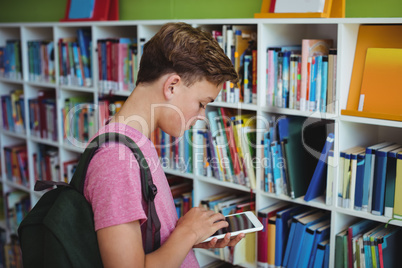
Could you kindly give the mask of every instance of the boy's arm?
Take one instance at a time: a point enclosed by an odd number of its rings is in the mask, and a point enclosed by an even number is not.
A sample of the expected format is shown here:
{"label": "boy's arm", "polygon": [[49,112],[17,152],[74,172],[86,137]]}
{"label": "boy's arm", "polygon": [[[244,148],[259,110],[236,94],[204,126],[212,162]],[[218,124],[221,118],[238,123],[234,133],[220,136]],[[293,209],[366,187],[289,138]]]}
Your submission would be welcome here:
{"label": "boy's arm", "polygon": [[[141,230],[139,221],[113,226],[101,229],[97,231],[98,241],[104,267],[179,267],[193,246],[200,243],[219,229],[227,226],[227,221],[219,221],[224,219],[223,214],[216,213],[200,208],[192,208],[185,216],[180,219],[176,228],[165,243],[157,250],[149,254],[145,255],[143,248]],[[222,247],[235,244],[243,237],[241,236],[234,241],[228,236],[218,242],[216,239],[206,244],[210,246]]]}

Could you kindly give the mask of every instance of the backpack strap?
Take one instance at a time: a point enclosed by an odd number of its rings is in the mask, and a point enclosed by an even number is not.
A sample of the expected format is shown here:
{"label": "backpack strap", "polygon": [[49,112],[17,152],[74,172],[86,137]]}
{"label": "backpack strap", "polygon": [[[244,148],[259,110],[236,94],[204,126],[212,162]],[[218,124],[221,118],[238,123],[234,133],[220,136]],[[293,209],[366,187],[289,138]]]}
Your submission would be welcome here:
{"label": "backpack strap", "polygon": [[[87,170],[90,162],[97,150],[103,143],[110,141],[114,141],[122,143],[131,149],[139,165],[141,178],[142,192],[143,197],[148,205],[148,215],[146,234],[145,253],[149,253],[159,248],[160,246],[160,231],[161,225],[156,210],[154,200],[157,193],[157,188],[153,183],[152,176],[147,161],[136,143],[130,138],[122,134],[113,132],[108,132],[95,137],[87,146],[80,159],[72,178],[70,185],[83,195],[83,192]],[[153,236],[153,230],[155,231]]]}

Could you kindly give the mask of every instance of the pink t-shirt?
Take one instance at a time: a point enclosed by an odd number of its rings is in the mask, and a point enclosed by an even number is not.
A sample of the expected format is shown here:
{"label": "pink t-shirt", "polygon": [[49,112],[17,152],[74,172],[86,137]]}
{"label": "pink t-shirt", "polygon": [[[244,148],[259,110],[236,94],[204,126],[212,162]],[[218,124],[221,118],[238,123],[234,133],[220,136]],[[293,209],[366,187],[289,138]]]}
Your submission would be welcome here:
{"label": "pink t-shirt", "polygon": [[[142,230],[143,242],[145,237],[145,229],[147,217],[147,206],[142,197],[140,173],[138,164],[131,150],[123,144],[113,142],[109,142],[101,147],[93,157],[88,168],[84,188],[84,195],[91,205],[94,213],[95,230],[111,226],[139,220],[142,226]],[[150,168],[152,174],[153,182],[156,186],[158,191],[155,200],[156,209],[161,225],[161,245],[165,242],[175,227],[178,219],[172,195],[164,172],[160,164],[157,153],[154,146],[150,140],[138,131],[124,124],[116,123],[112,123],[100,129],[97,135],[107,132],[118,132],[131,138],[138,146],[141,150]],[[200,267],[192,250],[190,250],[181,267]]]}

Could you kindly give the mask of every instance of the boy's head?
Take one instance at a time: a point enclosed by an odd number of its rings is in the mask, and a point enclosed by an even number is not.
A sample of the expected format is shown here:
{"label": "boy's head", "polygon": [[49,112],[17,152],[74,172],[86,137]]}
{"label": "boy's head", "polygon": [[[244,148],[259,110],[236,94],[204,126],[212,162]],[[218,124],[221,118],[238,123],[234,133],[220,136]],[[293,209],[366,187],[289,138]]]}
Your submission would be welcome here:
{"label": "boy's head", "polygon": [[141,83],[152,83],[164,75],[170,73],[175,73],[179,75],[188,86],[204,79],[216,85],[221,85],[223,82],[230,81],[237,84],[238,76],[231,62],[217,42],[211,34],[195,28],[185,23],[166,23],[144,46],[143,53],[141,57],[140,68],[138,74],[137,85]]}

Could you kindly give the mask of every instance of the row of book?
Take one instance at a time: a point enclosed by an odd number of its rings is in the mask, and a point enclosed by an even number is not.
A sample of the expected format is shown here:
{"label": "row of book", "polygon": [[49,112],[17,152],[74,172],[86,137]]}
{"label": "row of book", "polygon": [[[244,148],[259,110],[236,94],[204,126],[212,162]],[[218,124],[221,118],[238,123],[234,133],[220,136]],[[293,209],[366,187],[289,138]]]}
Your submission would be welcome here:
{"label": "row of book", "polygon": [[268,47],[267,52],[266,89],[266,102],[268,106],[295,109],[303,111],[314,111],[334,113],[336,97],[336,77],[337,55],[337,49],[332,47],[334,41],[327,39],[302,39],[302,45],[274,47]]}
{"label": "row of book", "polygon": [[58,133],[56,101],[55,92],[54,90],[39,90],[37,98],[28,99],[29,122],[29,126],[31,135],[37,137],[53,141],[58,141]]}
{"label": "row of book", "polygon": [[326,166],[326,158],[329,150],[333,144],[334,138],[332,133],[333,127],[326,121],[299,117],[287,116],[270,116],[265,121],[266,129],[263,133],[263,138],[261,141],[264,159],[261,162],[263,173],[262,171],[261,189],[269,193],[274,193],[277,195],[285,195],[293,198],[297,198],[304,195],[307,201],[315,198],[319,195],[323,195],[325,190]]}
{"label": "row of book", "polygon": [[42,41],[28,41],[28,72],[30,81],[38,82],[55,83],[55,63],[54,42],[49,40],[44,40]]}
{"label": "row of book", "polygon": [[18,79],[18,80],[22,79],[21,48],[21,44],[20,40],[5,40],[5,46],[0,47],[0,77],[11,79]]}
{"label": "row of book", "polygon": [[5,163],[5,172],[7,180],[13,182],[17,184],[22,185],[29,187],[29,171],[28,164],[27,149],[26,144],[17,144],[19,145],[5,146],[3,147]]}
{"label": "row of book", "polygon": [[258,233],[257,238],[258,249],[257,254],[257,259],[258,267],[329,267],[329,246],[330,224],[330,214],[331,213],[298,205],[291,205],[283,202],[279,202],[259,210],[258,215],[259,220],[263,223],[264,229]]}
{"label": "row of book", "polygon": [[160,129],[155,130],[152,134],[152,140],[156,148],[162,167],[165,168],[177,170],[184,173],[193,173],[193,130],[191,127],[190,130],[186,131],[182,137],[178,138],[171,136],[165,132]]}
{"label": "row of book", "polygon": [[399,267],[398,255],[400,252],[398,244],[402,236],[401,228],[393,225],[388,226],[382,223],[378,223],[364,219],[356,222],[337,234],[335,238],[335,268],[346,267],[346,268],[359,267]]}
{"label": "row of book", "polygon": [[10,92],[10,94],[4,95],[1,96],[2,125],[3,129],[5,129],[15,133],[24,134],[26,131],[25,122],[25,114],[24,97],[23,90],[19,89]]}
{"label": "row of book", "polygon": [[257,32],[256,27],[240,25],[223,25],[222,30],[216,30],[212,31],[212,35],[218,42],[227,55],[231,60],[236,71],[239,75],[240,81],[238,85],[229,82],[225,84],[223,90],[216,100],[232,103],[236,103],[240,102],[257,104]]}
{"label": "row of book", "polygon": [[77,37],[72,37],[60,38],[57,45],[58,53],[59,57],[58,61],[59,67],[59,80],[61,85],[80,86],[88,87],[93,86],[92,77],[91,60],[91,30],[86,28],[79,28],[77,31]]}
{"label": "row of book", "polygon": [[[248,194],[238,194],[232,193],[225,191],[227,192],[221,192],[202,198],[199,205],[207,209],[212,210],[218,213],[221,213],[225,216],[246,211],[255,211],[255,196]],[[256,237],[255,233],[247,234],[247,235],[234,247],[228,247],[221,249],[211,249],[211,251],[221,259],[233,264],[248,263],[255,263]]]}
{"label": "row of book", "polygon": [[183,172],[190,173],[201,176],[213,177],[219,180],[234,183],[256,189],[255,166],[256,148],[255,144],[256,136],[256,120],[254,114],[237,115],[231,110],[223,108],[207,112],[207,120],[200,120],[181,137],[177,138],[172,137],[160,130],[154,132],[152,138],[158,152],[163,167],[179,170]]}
{"label": "row of book", "polygon": [[383,215],[387,217],[392,217],[396,214],[402,215],[402,203],[399,197],[401,193],[396,185],[402,182],[402,145],[390,142],[382,142],[371,146],[365,147],[358,146],[346,149],[340,152],[339,165],[338,197],[337,198],[337,206],[362,211],[366,211],[378,216]]}
{"label": "row of book", "polygon": [[99,78],[98,87],[100,92],[119,91],[131,91],[135,86],[138,69],[138,55],[137,42],[135,38],[110,38],[106,39],[97,39],[98,64]]}

